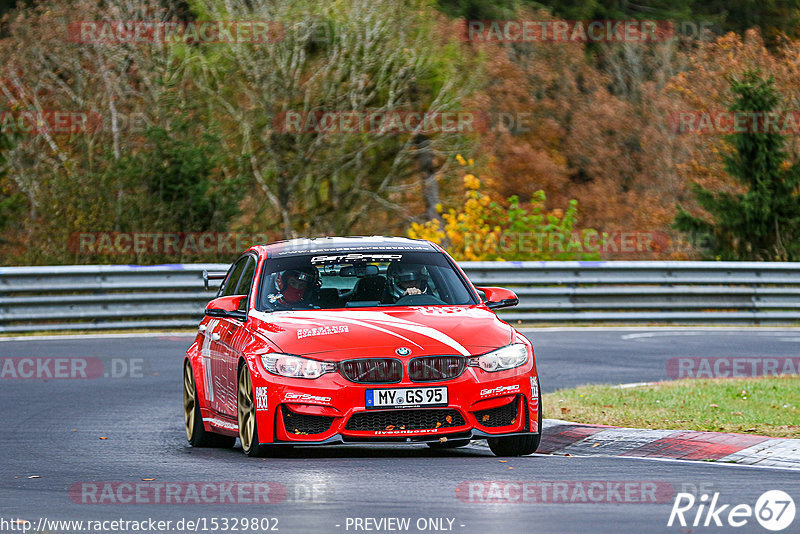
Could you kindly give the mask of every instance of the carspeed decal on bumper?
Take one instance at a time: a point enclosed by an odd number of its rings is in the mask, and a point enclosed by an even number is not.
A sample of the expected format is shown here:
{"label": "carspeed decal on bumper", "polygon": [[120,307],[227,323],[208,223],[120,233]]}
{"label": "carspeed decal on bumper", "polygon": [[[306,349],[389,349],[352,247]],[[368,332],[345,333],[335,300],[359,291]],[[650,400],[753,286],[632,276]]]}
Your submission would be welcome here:
{"label": "carspeed decal on bumper", "polygon": [[480,392],[481,397],[484,397],[502,394],[515,393],[521,389],[518,383],[513,385],[503,386],[499,386],[495,388],[487,389],[482,389]]}
{"label": "carspeed decal on bumper", "polygon": [[285,394],[283,399],[285,402],[298,401],[303,402],[307,401],[309,402],[330,403],[332,399],[331,397],[320,396],[316,396],[308,394],[304,394],[294,393],[289,392]]}

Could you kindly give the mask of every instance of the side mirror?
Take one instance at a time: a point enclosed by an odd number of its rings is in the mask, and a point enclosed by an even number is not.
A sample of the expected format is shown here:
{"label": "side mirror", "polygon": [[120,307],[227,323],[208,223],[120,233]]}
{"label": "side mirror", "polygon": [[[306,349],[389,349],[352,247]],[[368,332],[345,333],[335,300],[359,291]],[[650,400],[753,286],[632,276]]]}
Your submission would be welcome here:
{"label": "side mirror", "polygon": [[512,291],[508,289],[497,287],[476,287],[479,293],[484,299],[485,304],[491,309],[496,309],[515,306],[520,302],[516,294]]}
{"label": "side mirror", "polygon": [[238,295],[234,296],[228,296],[220,297],[209,302],[205,310],[205,315],[212,317],[216,317],[231,318],[243,321],[247,320],[247,312],[240,310],[240,306],[247,301],[247,295]]}

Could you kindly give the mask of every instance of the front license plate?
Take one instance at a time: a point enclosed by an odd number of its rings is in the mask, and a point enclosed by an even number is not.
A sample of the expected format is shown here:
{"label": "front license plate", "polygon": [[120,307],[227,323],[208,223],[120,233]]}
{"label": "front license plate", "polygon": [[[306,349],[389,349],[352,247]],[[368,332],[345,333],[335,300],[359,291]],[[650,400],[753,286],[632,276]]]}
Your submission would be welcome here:
{"label": "front license plate", "polygon": [[366,396],[365,405],[367,409],[386,408],[409,408],[423,406],[446,406],[448,403],[447,387],[426,387],[422,388],[403,388],[381,389],[370,389],[366,390]]}

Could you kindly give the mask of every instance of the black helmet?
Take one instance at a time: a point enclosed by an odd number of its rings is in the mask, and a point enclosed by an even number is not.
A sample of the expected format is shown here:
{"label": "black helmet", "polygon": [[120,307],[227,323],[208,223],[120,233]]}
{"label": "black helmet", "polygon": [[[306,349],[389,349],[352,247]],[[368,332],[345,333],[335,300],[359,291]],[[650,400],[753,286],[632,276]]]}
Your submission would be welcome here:
{"label": "black helmet", "polygon": [[415,282],[417,287],[424,291],[427,286],[428,278],[427,269],[422,265],[414,264],[392,263],[387,270],[387,278],[392,296],[398,299],[406,293],[406,289]]}

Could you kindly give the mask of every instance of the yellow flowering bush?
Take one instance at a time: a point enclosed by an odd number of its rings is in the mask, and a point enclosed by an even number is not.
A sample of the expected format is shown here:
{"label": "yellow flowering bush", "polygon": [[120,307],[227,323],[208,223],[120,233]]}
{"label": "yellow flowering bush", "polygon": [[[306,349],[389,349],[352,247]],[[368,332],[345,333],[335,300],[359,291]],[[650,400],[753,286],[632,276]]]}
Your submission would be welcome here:
{"label": "yellow flowering bush", "polygon": [[[517,196],[509,197],[509,207],[504,207],[490,199],[481,182],[474,174],[468,172],[463,178],[465,190],[465,202],[458,209],[451,208],[445,212],[441,205],[436,206],[443,220],[435,219],[420,223],[413,223],[407,232],[409,237],[428,240],[445,245],[452,256],[459,261],[528,260],[598,260],[603,237],[596,230],[586,229],[579,231],[573,230],[577,219],[577,201],[571,200],[566,210],[556,209],[549,212],[545,209],[546,199],[544,191],[538,191],[531,200],[529,207],[521,207]],[[456,159],[464,167],[471,167],[475,163],[457,154]]]}

